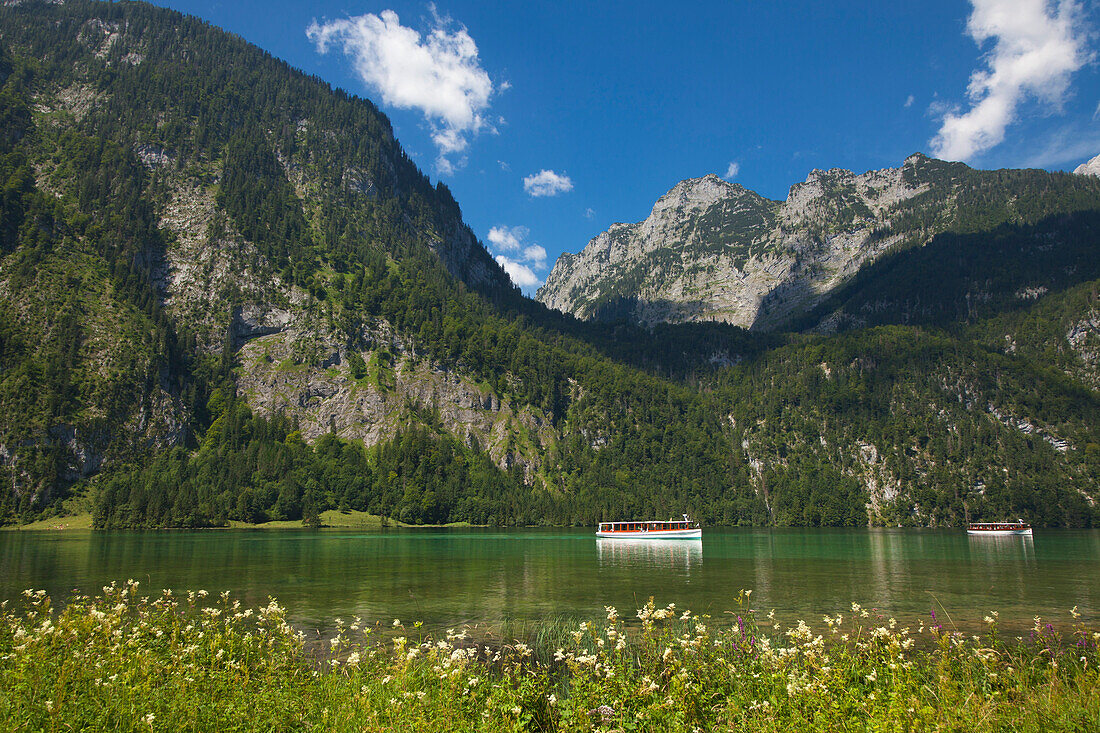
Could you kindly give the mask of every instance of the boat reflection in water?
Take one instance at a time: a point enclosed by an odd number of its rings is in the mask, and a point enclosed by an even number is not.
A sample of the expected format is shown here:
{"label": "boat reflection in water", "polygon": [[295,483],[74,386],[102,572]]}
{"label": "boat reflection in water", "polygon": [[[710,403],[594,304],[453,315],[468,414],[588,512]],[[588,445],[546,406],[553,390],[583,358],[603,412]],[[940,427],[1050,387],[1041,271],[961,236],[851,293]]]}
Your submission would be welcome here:
{"label": "boat reflection in water", "polygon": [[702,539],[686,539],[671,541],[664,539],[624,538],[596,538],[599,566],[604,567],[618,567],[635,569],[656,568],[664,570],[680,570],[686,572],[702,564]]}
{"label": "boat reflection in water", "polygon": [[968,535],[969,545],[972,552],[972,557],[997,557],[1001,561],[1017,558],[1025,565],[1031,566],[1035,560],[1034,541],[1032,535],[1010,535],[994,536]]}

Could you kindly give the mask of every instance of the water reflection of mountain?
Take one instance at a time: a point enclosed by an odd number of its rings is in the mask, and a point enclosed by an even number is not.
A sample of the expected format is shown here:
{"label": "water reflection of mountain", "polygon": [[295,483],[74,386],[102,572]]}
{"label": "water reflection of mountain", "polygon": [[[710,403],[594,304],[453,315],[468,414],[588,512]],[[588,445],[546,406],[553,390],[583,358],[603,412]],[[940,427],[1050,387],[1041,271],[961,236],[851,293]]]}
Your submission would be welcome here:
{"label": "water reflection of mountain", "polygon": [[597,538],[597,555],[601,567],[618,567],[636,569],[648,569],[674,570],[686,573],[702,564],[702,539],[683,539]]}

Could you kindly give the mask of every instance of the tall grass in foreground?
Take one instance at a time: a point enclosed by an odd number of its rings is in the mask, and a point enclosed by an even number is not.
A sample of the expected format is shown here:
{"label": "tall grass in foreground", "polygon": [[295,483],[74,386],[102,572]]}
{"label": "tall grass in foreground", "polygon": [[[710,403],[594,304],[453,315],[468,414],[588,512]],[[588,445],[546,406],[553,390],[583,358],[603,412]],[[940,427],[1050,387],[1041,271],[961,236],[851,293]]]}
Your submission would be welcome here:
{"label": "tall grass in foreground", "polygon": [[965,636],[917,621],[913,626],[873,616],[856,605],[811,627],[802,621],[788,629],[748,610],[749,592],[744,590],[722,629],[714,619],[649,602],[626,623],[612,607],[604,619],[575,624],[543,638],[541,651],[529,646],[537,631],[524,641],[476,643],[461,629],[433,638],[395,620],[385,632],[360,620],[336,620],[336,631],[321,654],[307,647],[278,604],[246,610],[227,593],[211,598],[204,591],[141,597],[136,582],[104,587],[101,596],[76,598],[58,613],[45,593],[28,591],[18,612],[4,604],[0,628],[0,727],[6,730],[188,730],[211,731],[290,730],[594,730],[684,731],[707,730],[1100,730],[1099,633],[1080,624],[1060,631],[1036,618],[1029,637],[1000,639],[996,614],[989,615],[983,635]]}

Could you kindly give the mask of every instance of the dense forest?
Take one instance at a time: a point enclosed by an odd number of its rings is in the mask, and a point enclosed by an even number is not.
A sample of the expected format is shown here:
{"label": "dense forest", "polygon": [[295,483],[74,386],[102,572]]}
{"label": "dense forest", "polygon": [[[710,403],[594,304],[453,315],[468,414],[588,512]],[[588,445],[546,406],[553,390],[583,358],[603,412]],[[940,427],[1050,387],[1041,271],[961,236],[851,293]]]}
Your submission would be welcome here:
{"label": "dense forest", "polygon": [[[304,75],[243,41],[190,17],[139,3],[108,4],[79,0],[59,6],[33,2],[0,9],[0,477],[0,522],[49,514],[73,491],[92,497],[97,527],[194,527],[287,518],[314,525],[326,509],[356,509],[410,523],[591,524],[603,519],[690,513],[708,523],[844,526],[872,523],[940,525],[1011,515],[1062,527],[1099,525],[1100,407],[1089,361],[1064,348],[1060,368],[1044,358],[1066,331],[1028,326],[1028,347],[1006,354],[1001,331],[1027,330],[1018,299],[994,298],[963,308],[971,281],[983,276],[1005,294],[1018,287],[1019,272],[1047,266],[1051,291],[1029,308],[1038,309],[1062,290],[1096,277],[1095,211],[1013,230],[993,211],[994,230],[970,221],[926,250],[905,250],[860,274],[850,290],[869,302],[886,281],[901,285],[898,307],[872,324],[890,324],[833,337],[794,333],[761,335],[718,324],[642,328],[624,323],[582,323],[522,298],[462,222],[458,206],[443,184],[432,185],[401,150],[385,117],[371,104]],[[256,395],[240,389],[252,366],[243,355],[278,338],[293,354],[270,370],[295,389],[324,376],[352,393],[402,404],[382,436],[368,444],[334,430],[307,432],[315,399],[289,400],[287,410],[259,409]],[[438,404],[416,401],[397,378],[421,364],[483,390],[495,420],[509,410],[506,435],[443,419]],[[286,313],[294,326],[242,326],[248,309]],[[1096,303],[1086,294],[1066,302],[1070,320],[1084,318]],[[180,211],[204,213],[186,226],[172,224]],[[1072,198],[1075,187],[1059,178],[1054,189]],[[996,266],[981,270],[988,248],[996,249]],[[855,294],[836,303],[860,312]],[[1055,190],[1036,178],[1040,199]]]}

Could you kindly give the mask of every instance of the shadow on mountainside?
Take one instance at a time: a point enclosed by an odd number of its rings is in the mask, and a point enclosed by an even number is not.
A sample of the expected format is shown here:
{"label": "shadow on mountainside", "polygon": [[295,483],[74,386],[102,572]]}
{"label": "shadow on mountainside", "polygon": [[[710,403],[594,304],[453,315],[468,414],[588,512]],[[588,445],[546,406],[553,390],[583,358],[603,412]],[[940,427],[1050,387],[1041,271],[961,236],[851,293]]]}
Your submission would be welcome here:
{"label": "shadow on mountainside", "polygon": [[684,323],[693,322],[691,316],[713,308],[712,304],[701,300],[689,300],[675,301],[664,299],[648,300],[634,296],[616,296],[599,299],[591,309],[590,320],[603,322],[632,321],[644,324],[663,322],[670,323]]}
{"label": "shadow on mountainside", "polygon": [[[852,279],[803,316],[788,321],[788,330],[838,330],[879,325],[944,325],[954,322],[969,322],[1027,306],[1047,293],[1058,292],[1082,282],[1100,278],[1100,211],[1088,210],[1046,218],[1034,225],[1000,225],[986,232],[938,234],[926,245],[884,255],[872,263],[865,264]],[[764,318],[773,327],[774,323],[763,308],[757,322]],[[761,328],[755,321],[751,329]]]}

